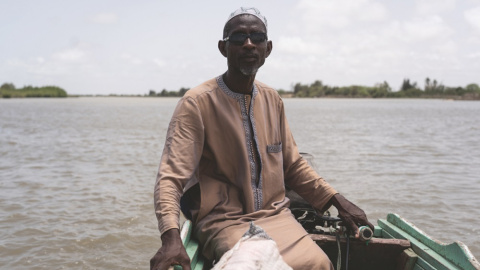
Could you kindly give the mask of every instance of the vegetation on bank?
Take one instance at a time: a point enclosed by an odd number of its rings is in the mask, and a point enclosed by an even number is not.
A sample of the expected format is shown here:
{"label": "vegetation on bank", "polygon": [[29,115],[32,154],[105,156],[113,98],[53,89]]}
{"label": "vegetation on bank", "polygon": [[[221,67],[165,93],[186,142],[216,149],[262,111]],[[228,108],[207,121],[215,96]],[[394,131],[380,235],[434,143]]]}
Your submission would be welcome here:
{"label": "vegetation on bank", "polygon": [[15,98],[38,97],[67,97],[67,92],[63,89],[59,87],[55,86],[34,87],[30,86],[26,86],[17,90],[12,83],[5,83],[0,86],[0,98]]}
{"label": "vegetation on bank", "polygon": [[356,85],[341,87],[324,85],[319,79],[310,85],[305,85],[298,83],[294,86],[293,91],[278,90],[282,96],[297,97],[336,97],[359,98],[449,98],[453,99],[480,100],[480,88],[478,84],[472,83],[464,87],[448,87],[436,81],[426,77],[423,89],[418,86],[416,82],[412,82],[408,79],[404,79],[400,88],[398,91],[393,91],[387,82],[380,83],[373,86],[362,86]]}
{"label": "vegetation on bank", "polygon": [[188,88],[181,87],[179,91],[169,91],[165,89],[164,89],[160,92],[156,93],[154,90],[150,90],[148,96],[155,97],[153,96],[164,97],[181,97],[190,89]]}
{"label": "vegetation on bank", "polygon": [[[424,87],[420,88],[416,82],[412,82],[408,78],[403,80],[402,84],[398,90],[394,91],[390,85],[386,81],[372,86],[367,86],[355,85],[342,87],[325,85],[319,79],[310,85],[299,83],[295,84],[292,91],[287,91],[282,89],[278,90],[279,94],[284,97],[315,98],[329,97],[344,98],[432,98],[453,99],[476,100],[480,100],[480,86],[474,82],[464,87],[449,87],[429,78],[425,79]],[[144,96],[155,97],[181,97],[190,89],[182,87],[179,91],[169,91],[165,89],[158,93],[152,90]]]}
{"label": "vegetation on bank", "polygon": [[[346,98],[437,98],[448,99],[471,100],[480,100],[480,86],[474,82],[463,87],[452,87],[446,86],[436,80],[426,78],[423,88],[419,87],[417,83],[413,82],[408,79],[404,79],[398,91],[393,91],[388,82],[379,83],[373,86],[367,86],[355,85],[339,87],[327,85],[318,80],[309,85],[298,83],[294,85],[292,91],[287,91],[282,89],[278,90],[279,94],[284,97],[315,98],[329,97]],[[4,83],[0,88],[0,98],[48,97],[67,97],[68,95],[64,89],[56,86],[50,86],[38,87],[26,86],[22,88],[16,89],[12,83]],[[181,97],[190,89],[183,87],[176,91],[171,91],[164,89],[158,93],[154,90],[149,90],[148,94],[142,95],[149,97]],[[140,95],[119,95],[122,96],[142,96]],[[114,94],[108,96],[119,96]]]}

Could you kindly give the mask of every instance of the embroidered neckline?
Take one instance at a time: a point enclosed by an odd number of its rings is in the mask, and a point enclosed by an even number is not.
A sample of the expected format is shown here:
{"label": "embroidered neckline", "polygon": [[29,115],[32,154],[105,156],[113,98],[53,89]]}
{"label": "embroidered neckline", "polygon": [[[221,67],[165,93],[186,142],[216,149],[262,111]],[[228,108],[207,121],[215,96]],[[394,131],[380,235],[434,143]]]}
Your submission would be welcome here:
{"label": "embroidered neckline", "polygon": [[[228,88],[223,79],[223,75],[221,75],[217,77],[216,80],[221,89],[229,96],[236,99],[243,99],[246,94],[243,94],[237,93]],[[253,96],[252,97],[252,99],[257,95],[258,91],[258,90],[255,83],[254,82],[252,91],[249,95]]]}

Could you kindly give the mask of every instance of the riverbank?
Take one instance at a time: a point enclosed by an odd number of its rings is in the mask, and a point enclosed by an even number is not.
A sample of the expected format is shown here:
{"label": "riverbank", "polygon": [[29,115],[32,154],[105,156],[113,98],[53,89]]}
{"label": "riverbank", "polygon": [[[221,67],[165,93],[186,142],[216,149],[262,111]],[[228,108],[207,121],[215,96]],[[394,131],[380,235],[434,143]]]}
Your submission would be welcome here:
{"label": "riverbank", "polygon": [[28,86],[18,89],[17,89],[11,84],[5,84],[0,87],[0,98],[40,98],[38,97],[44,98],[59,97],[64,98],[68,96],[67,92],[63,89],[59,87],[55,86],[51,86],[37,87]]}
{"label": "riverbank", "polygon": [[[460,96],[450,95],[424,95],[412,97],[410,96],[390,96],[386,97],[352,96],[345,96],[337,95],[321,96],[305,97],[301,96],[299,97],[290,92],[279,92],[279,95],[284,99],[306,98],[307,99],[438,99],[443,100],[462,101],[471,101],[480,100],[480,93],[475,93],[467,95]],[[162,98],[168,99],[175,98],[179,98],[182,96],[160,96],[138,95],[127,95],[123,94],[121,95],[112,94],[108,95],[68,95],[67,98],[104,98],[108,97],[129,98]]]}
{"label": "riverbank", "polygon": [[375,97],[349,96],[331,95],[327,96],[311,97],[298,97],[291,93],[285,93],[279,95],[283,98],[303,98],[338,99],[352,98],[365,99],[431,99],[454,100],[468,100],[472,101],[476,100],[480,100],[480,93],[474,93],[466,95],[461,96],[451,95],[431,95],[409,96],[397,96],[379,97]]}

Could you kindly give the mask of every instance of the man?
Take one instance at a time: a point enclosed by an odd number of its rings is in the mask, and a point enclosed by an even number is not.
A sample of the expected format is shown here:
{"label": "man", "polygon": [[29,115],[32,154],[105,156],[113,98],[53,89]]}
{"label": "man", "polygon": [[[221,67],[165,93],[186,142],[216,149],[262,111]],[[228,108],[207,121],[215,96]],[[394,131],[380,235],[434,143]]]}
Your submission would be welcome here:
{"label": "man", "polygon": [[256,8],[242,8],[231,14],[224,27],[223,40],[218,41],[218,47],[222,55],[227,58],[228,70],[222,75],[189,90],[179,102],[170,122],[155,187],[155,208],[161,234],[162,246],[151,261],[151,269],[167,269],[170,265],[179,264],[185,269],[190,270],[189,261],[179,235],[179,214],[181,206],[184,214],[194,222],[194,234],[203,246],[203,255],[208,259],[218,261],[225,252],[232,248],[247,230],[251,221],[262,228],[276,242],[284,261],[294,269],[333,269],[331,262],[319,247],[313,242],[288,209],[289,199],[285,197],[285,185],[294,190],[311,204],[320,214],[333,204],[348,227],[358,235],[358,226],[363,225],[373,226],[367,219],[364,212],[339,194],[320,177],[316,173],[300,155],[285,117],[283,102],[275,90],[255,80],[256,74],[272,51],[272,42],[267,39],[267,21]]}

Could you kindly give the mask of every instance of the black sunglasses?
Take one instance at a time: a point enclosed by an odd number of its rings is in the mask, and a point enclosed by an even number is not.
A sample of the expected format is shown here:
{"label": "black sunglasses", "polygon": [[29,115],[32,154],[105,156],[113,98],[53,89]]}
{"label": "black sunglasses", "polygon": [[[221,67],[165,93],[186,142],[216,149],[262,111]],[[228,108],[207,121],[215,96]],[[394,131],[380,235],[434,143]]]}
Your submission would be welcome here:
{"label": "black sunglasses", "polygon": [[261,43],[267,40],[268,38],[266,34],[264,33],[253,33],[249,34],[239,33],[235,33],[226,38],[222,40],[225,41],[229,41],[237,45],[243,45],[245,41],[246,41],[248,37],[250,39],[252,43],[257,44]]}

